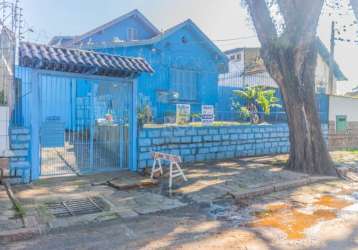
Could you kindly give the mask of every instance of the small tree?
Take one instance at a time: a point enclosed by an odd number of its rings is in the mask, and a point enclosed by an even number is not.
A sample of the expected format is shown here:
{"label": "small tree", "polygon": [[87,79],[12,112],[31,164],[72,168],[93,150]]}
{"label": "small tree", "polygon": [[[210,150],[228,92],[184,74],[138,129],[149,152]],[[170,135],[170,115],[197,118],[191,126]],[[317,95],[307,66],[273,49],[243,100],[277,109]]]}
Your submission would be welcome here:
{"label": "small tree", "polygon": [[240,104],[240,100],[233,100],[233,109],[240,113],[241,117],[246,118],[244,119],[250,118],[250,122],[255,124],[260,122],[258,114],[261,109],[265,115],[270,115],[272,108],[277,107],[282,107],[279,103],[279,99],[275,96],[276,90],[271,88],[266,88],[262,86],[257,86],[253,87],[248,87],[243,90],[234,90],[233,92],[235,96],[239,97],[244,100],[244,104]]}

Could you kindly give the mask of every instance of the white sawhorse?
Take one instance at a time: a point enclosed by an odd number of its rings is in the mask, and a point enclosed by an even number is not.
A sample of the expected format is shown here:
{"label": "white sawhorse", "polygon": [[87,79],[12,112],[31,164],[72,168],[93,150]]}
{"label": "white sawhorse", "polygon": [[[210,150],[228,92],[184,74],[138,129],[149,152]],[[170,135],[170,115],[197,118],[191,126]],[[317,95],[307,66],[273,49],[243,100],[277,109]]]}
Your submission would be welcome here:
{"label": "white sawhorse", "polygon": [[184,181],[188,181],[180,165],[180,163],[182,163],[181,157],[179,156],[167,154],[156,152],[155,151],[152,155],[154,160],[151,173],[151,179],[153,179],[155,174],[159,172],[162,176],[163,174],[162,160],[168,161],[170,162],[169,177],[169,192],[171,195],[172,191],[173,179],[178,177],[182,177]]}

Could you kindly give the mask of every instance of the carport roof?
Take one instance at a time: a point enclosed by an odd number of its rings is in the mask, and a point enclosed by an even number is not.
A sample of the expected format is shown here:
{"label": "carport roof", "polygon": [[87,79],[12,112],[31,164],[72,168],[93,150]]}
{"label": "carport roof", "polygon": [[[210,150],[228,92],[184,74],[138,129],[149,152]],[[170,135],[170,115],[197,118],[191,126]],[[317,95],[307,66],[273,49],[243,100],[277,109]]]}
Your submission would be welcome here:
{"label": "carport roof", "polygon": [[27,42],[20,43],[19,54],[19,65],[23,67],[27,67],[36,69],[74,73],[114,77],[126,77],[142,73],[154,73],[154,71],[150,64],[143,58],[126,57],[95,52],[91,51],[75,49],[61,48],[31,43]]}

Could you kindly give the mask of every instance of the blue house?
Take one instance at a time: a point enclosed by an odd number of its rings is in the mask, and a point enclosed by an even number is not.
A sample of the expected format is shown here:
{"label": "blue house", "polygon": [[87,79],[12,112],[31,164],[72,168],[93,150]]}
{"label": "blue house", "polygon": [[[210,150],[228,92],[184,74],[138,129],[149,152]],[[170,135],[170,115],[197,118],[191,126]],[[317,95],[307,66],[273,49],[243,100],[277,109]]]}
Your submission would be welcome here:
{"label": "blue house", "polygon": [[70,37],[57,36],[52,39],[49,45],[64,47],[73,47],[124,56],[145,58],[154,68],[155,73],[148,75],[142,75],[138,80],[138,94],[140,102],[150,105],[156,122],[166,122],[174,119],[176,110],[176,104],[190,104],[192,113],[201,113],[201,105],[218,105],[218,80],[219,74],[226,72],[228,65],[228,58],[198,27],[193,21],[189,19],[161,33],[138,9],[131,12],[80,36]]}

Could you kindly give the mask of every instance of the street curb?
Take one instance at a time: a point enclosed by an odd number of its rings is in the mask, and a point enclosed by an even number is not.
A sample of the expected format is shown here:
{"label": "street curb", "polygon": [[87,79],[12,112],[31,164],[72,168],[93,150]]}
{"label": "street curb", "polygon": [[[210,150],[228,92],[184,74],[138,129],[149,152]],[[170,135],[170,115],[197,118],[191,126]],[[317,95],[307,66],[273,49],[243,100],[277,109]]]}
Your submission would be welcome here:
{"label": "street curb", "polygon": [[[34,216],[23,216],[22,219],[24,227],[19,229],[11,230],[0,232],[0,243],[9,243],[17,241],[28,240],[32,238],[41,234],[41,231],[36,219]],[[3,184],[5,188],[10,199],[14,206],[19,202],[12,191],[10,183],[9,183],[5,181]]]}
{"label": "street curb", "polygon": [[252,190],[248,191],[240,192],[236,193],[234,192],[230,192],[230,196],[231,194],[235,200],[248,199],[273,193],[281,191],[289,190],[290,189],[304,186],[321,182],[339,180],[339,178],[335,177],[307,177],[307,178],[291,181],[281,183],[264,187],[256,188]]}
{"label": "street curb", "polygon": [[22,229],[11,230],[4,232],[0,232],[0,243],[9,243],[19,241],[27,240],[31,239],[36,236],[40,235],[40,233],[39,229],[35,228],[20,228]]}

